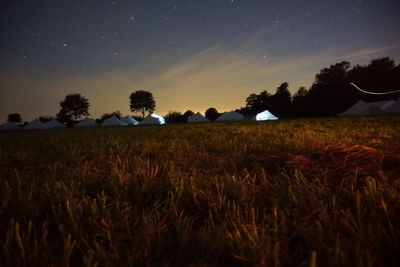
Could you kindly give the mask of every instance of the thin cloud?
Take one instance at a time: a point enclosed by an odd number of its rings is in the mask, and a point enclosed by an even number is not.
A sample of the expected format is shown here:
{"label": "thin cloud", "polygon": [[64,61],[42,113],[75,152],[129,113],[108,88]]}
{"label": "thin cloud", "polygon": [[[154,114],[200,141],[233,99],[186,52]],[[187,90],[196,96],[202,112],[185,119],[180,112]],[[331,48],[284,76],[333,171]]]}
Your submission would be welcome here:
{"label": "thin cloud", "polygon": [[384,52],[389,51],[396,48],[398,46],[383,46],[379,47],[370,47],[361,49],[357,51],[352,52],[341,57],[347,60],[355,60],[370,59],[375,56],[381,54]]}

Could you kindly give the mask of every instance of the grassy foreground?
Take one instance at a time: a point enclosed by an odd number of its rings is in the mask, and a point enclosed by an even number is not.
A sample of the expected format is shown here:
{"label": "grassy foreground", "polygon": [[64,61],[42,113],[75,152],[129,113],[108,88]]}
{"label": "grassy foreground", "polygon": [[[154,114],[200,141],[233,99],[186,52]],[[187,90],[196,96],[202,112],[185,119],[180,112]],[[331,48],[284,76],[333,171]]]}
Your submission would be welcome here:
{"label": "grassy foreground", "polygon": [[78,265],[95,266],[243,266],[399,266],[400,255],[400,116],[364,118],[336,118],[219,124],[177,125],[36,131],[0,132],[0,265],[15,266],[74,266]]}

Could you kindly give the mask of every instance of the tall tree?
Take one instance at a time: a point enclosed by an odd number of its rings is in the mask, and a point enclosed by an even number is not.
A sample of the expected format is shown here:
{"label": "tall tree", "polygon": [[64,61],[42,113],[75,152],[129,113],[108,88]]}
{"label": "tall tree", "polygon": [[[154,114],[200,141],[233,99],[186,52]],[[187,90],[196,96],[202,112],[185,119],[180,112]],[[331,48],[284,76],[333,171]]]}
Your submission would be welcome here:
{"label": "tall tree", "polygon": [[215,121],[219,116],[220,115],[217,110],[217,109],[210,107],[212,108],[207,109],[205,113],[206,118],[207,118],[211,121]]}
{"label": "tall tree", "polygon": [[315,76],[315,80],[307,95],[308,95],[310,102],[310,116],[330,116],[338,114],[354,103],[356,93],[349,83],[348,74],[350,67],[350,63],[346,61],[343,61],[332,65],[328,68],[323,69]]}
{"label": "tall tree", "polygon": [[246,107],[245,109],[241,109],[241,113],[248,116],[249,115],[253,116],[260,112],[265,111],[263,110],[267,109],[267,104],[271,95],[268,92],[264,90],[259,94],[250,94],[249,96],[246,100]]}
{"label": "tall tree", "polygon": [[192,110],[187,110],[183,115],[187,117],[191,116],[195,114]]}
{"label": "tall tree", "polygon": [[154,99],[152,93],[146,91],[138,90],[140,91],[133,92],[130,96],[130,110],[133,112],[138,112],[142,113],[142,118],[144,118],[145,114],[146,111],[151,114],[155,109],[156,104]]}
{"label": "tall tree", "polygon": [[308,92],[306,88],[304,87],[300,87],[297,92],[293,95],[292,102],[292,104],[293,116],[298,117],[303,117],[308,115],[308,99],[307,94]]}
{"label": "tall tree", "polygon": [[274,114],[279,117],[287,117],[291,116],[292,111],[291,104],[291,94],[289,90],[288,89],[289,84],[286,82],[284,83],[283,83],[276,89],[276,93],[269,98],[267,106],[270,112]]}
{"label": "tall tree", "polygon": [[10,122],[16,123],[20,123],[22,122],[22,118],[20,114],[18,113],[12,113],[8,115],[7,121]]}
{"label": "tall tree", "polygon": [[[382,93],[385,92],[396,90],[400,88],[400,76],[399,67],[400,65],[396,66],[395,61],[387,57],[383,57],[385,58],[375,59],[370,62],[370,64],[363,66],[358,65],[352,68],[348,73],[349,81],[353,82],[363,89],[369,91]],[[389,99],[395,99],[400,97],[400,94],[379,95],[381,96],[358,93],[357,96],[358,99],[362,99],[366,101],[375,101]]]}
{"label": "tall tree", "polygon": [[88,110],[90,105],[87,98],[86,98],[81,95],[76,93],[77,94],[70,94],[65,97],[60,103],[61,108],[58,114],[57,113],[57,118],[60,122],[65,123],[70,126],[79,120],[84,116],[88,116],[89,114]]}

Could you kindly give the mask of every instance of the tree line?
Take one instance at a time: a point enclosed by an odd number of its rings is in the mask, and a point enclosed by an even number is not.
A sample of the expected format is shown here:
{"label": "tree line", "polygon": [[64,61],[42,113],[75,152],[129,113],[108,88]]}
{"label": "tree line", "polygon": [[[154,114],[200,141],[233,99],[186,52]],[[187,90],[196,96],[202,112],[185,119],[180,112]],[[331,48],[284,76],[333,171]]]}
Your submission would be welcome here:
{"label": "tree line", "polygon": [[367,91],[381,93],[400,89],[400,64],[396,65],[393,59],[387,57],[372,60],[369,64],[364,66],[358,65],[352,67],[348,61],[343,61],[322,69],[315,77],[314,81],[310,88],[300,87],[294,95],[292,96],[289,90],[289,85],[287,82],[283,83],[278,87],[272,96],[266,89],[258,94],[250,94],[246,101],[246,106],[236,110],[249,118],[266,109],[280,118],[299,117],[333,116],[346,110],[359,100],[370,101],[377,101],[391,99],[396,99],[400,97],[400,93],[385,95],[374,95],[362,93],[354,88],[350,83],[354,83]]}
{"label": "tree line", "polygon": [[[236,110],[247,118],[251,118],[266,109],[280,118],[303,117],[333,116],[344,111],[359,100],[370,101],[375,101],[400,98],[400,93],[388,95],[373,95],[362,93],[349,84],[354,83],[366,90],[381,93],[400,89],[400,64],[396,65],[395,61],[387,57],[372,60],[368,65],[357,65],[352,67],[348,61],[343,61],[322,69],[315,77],[314,81],[310,88],[300,87],[294,95],[290,94],[288,82],[284,82],[276,89],[274,94],[270,94],[267,90],[251,94],[245,99],[246,105]],[[68,126],[72,126],[84,117],[89,115],[89,109],[90,105],[88,99],[79,94],[68,94],[60,103],[60,110],[56,116],[57,120]],[[130,111],[136,113],[140,113],[142,117],[134,116],[138,120],[143,119],[146,113],[150,114],[155,111],[156,103],[151,92],[141,90],[133,92],[130,96]],[[174,123],[187,122],[187,117],[195,114],[190,109],[185,112],[171,111],[165,117],[167,122]],[[211,107],[204,112],[207,118],[214,122],[221,115],[215,108]],[[116,110],[115,112],[103,114],[97,121],[99,123],[114,115],[121,119],[122,113]],[[11,122],[22,123],[22,116],[18,113],[10,113],[7,120]],[[54,119],[49,116],[40,116],[39,119],[44,122]]]}

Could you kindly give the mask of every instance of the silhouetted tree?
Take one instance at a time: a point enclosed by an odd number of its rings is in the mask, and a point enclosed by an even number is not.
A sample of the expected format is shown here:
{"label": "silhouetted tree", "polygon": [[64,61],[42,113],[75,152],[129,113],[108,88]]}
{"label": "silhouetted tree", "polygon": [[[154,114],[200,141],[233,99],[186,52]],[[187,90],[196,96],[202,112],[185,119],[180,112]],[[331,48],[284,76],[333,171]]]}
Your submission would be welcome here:
{"label": "silhouetted tree", "polygon": [[248,98],[247,96],[246,102],[246,106],[245,108],[240,110],[239,112],[243,114],[245,116],[253,116],[267,109],[267,105],[269,100],[271,96],[268,92],[264,90],[259,94],[250,94]]}
{"label": "silhouetted tree", "polygon": [[313,116],[330,116],[335,115],[345,110],[348,106],[353,104],[357,94],[351,86],[347,75],[350,68],[350,63],[346,61],[343,61],[332,65],[328,68],[323,69],[315,76],[315,80],[307,95],[309,99],[310,115]]}
{"label": "silhouetted tree", "polygon": [[187,121],[187,117],[182,114],[181,112],[177,111],[170,111],[165,117],[166,122],[169,123],[185,123]]}
{"label": "silhouetted tree", "polygon": [[191,116],[195,114],[192,110],[188,110],[183,114],[184,120],[184,122],[187,122],[189,116]]}
{"label": "silhouetted tree", "polygon": [[155,109],[156,104],[154,99],[152,93],[146,91],[138,90],[140,91],[133,92],[130,96],[130,110],[133,112],[141,112],[142,114],[142,118],[144,118],[145,114],[145,112],[152,113]]}
{"label": "silhouetted tree", "polygon": [[304,87],[300,87],[297,92],[293,95],[292,102],[293,117],[304,117],[308,115],[309,106],[307,93],[308,93],[307,89]]}
{"label": "silhouetted tree", "polygon": [[[395,64],[394,60],[387,57],[382,58],[373,60],[366,66],[362,66],[358,65],[352,68],[348,73],[349,81],[354,83],[363,89],[369,91],[381,93],[396,90],[400,88],[400,67]],[[380,95],[374,95],[364,94],[358,91],[357,95],[357,99],[362,99],[366,101],[373,101],[391,99],[400,97],[400,94]]]}
{"label": "silhouetted tree", "polygon": [[332,116],[344,111],[354,104],[357,100],[374,101],[398,98],[400,94],[380,95],[373,95],[360,92],[351,86],[350,82],[354,83],[365,90],[375,92],[386,92],[400,88],[400,69],[391,58],[385,57],[386,58],[374,59],[366,66],[362,66],[358,65],[350,69],[350,63],[346,61],[340,62],[323,69],[316,76],[313,84],[308,92],[307,96],[309,103],[310,111],[309,115],[314,116]]}
{"label": "silhouetted tree", "polygon": [[253,117],[253,111],[248,107],[243,107],[239,109],[236,109],[235,112],[237,112],[243,115],[244,117],[249,118]]}
{"label": "silhouetted tree", "polygon": [[187,110],[183,115],[187,117],[191,116],[195,114],[192,110]]}
{"label": "silhouetted tree", "polygon": [[279,117],[322,116],[333,116],[346,110],[360,99],[366,101],[375,101],[400,98],[400,93],[380,95],[376,95],[363,93],[351,86],[349,82],[353,82],[363,89],[368,91],[381,93],[400,89],[400,64],[396,65],[395,61],[388,57],[372,60],[368,65],[364,66],[357,65],[352,68],[349,62],[345,61],[340,62],[323,69],[316,75],[313,83],[309,90],[303,87],[299,88],[292,98],[288,88],[288,83],[283,83],[277,89],[275,94],[271,96],[266,90],[258,94],[250,94],[246,101],[246,106],[240,109],[236,110],[245,116],[253,116],[266,109]]}
{"label": "silhouetted tree", "polygon": [[267,102],[267,108],[270,112],[279,117],[290,117],[292,112],[291,109],[291,94],[288,89],[288,83],[286,82],[284,83],[283,83],[276,89],[276,93],[270,97],[269,98]]}
{"label": "silhouetted tree", "polygon": [[69,126],[73,125],[75,123],[83,117],[81,116],[88,116],[89,114],[88,109],[89,111],[89,104],[88,99],[79,94],[69,94],[60,102],[60,106],[61,108],[58,114],[57,115],[57,119],[61,122],[66,124]]}
{"label": "silhouetted tree", "polygon": [[212,108],[207,109],[205,113],[206,118],[207,118],[211,121],[215,121],[220,115],[216,109],[211,107]]}
{"label": "silhouetted tree", "polygon": [[54,119],[54,117],[46,115],[44,116],[40,116],[39,119],[41,122],[45,123]]}
{"label": "silhouetted tree", "polygon": [[22,122],[22,118],[20,114],[18,113],[12,113],[8,115],[7,120],[9,122],[17,123],[21,123]]}

